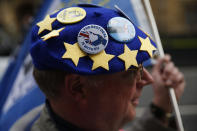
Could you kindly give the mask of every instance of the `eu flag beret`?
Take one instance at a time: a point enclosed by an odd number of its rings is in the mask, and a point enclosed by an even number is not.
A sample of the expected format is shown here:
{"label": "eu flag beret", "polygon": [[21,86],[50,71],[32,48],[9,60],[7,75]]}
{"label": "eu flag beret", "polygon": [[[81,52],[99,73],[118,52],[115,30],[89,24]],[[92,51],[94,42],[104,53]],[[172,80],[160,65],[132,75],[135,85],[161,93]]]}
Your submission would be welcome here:
{"label": "eu flag beret", "polygon": [[151,58],[156,50],[156,45],[152,39],[145,33],[118,11],[98,6],[92,5],[85,5],[81,4],[83,5],[79,5],[67,8],[63,8],[56,12],[52,14],[46,16],[43,20],[39,22],[33,27],[32,32],[32,41],[30,51],[33,61],[35,68],[42,70],[60,70],[72,73],[87,75],[91,75],[113,73],[128,70],[134,68],[136,68],[145,61]]}

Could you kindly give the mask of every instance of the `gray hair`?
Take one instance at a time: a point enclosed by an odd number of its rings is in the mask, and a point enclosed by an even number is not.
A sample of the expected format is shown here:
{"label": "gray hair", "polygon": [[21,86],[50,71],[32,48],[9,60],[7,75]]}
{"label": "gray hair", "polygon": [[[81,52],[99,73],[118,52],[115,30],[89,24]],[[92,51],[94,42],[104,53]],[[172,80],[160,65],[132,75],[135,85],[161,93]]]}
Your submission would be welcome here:
{"label": "gray hair", "polygon": [[65,78],[67,74],[66,72],[57,70],[39,70],[35,68],[34,67],[33,74],[33,75],[40,89],[43,91],[47,98],[55,98],[59,95],[60,89],[64,87],[65,82]]}

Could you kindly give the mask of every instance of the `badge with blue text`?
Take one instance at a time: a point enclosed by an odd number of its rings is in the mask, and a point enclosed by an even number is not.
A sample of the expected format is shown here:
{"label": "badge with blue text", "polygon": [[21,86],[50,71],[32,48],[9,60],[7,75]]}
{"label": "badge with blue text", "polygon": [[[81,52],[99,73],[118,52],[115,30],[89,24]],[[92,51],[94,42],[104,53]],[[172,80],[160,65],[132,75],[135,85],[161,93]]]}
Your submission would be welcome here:
{"label": "badge with blue text", "polygon": [[90,25],[88,25],[82,28],[78,34],[78,43],[81,49],[85,52],[91,54],[96,54],[100,52],[105,49],[108,43],[108,35],[104,28],[100,27],[102,26],[92,24]]}
{"label": "badge with blue text", "polygon": [[57,20],[61,23],[66,24],[70,24],[78,22],[84,19],[86,15],[86,11],[82,8],[78,7],[69,7],[71,8],[67,8],[59,12],[57,16]]}
{"label": "badge with blue text", "polygon": [[114,39],[119,42],[129,42],[135,38],[135,35],[136,33],[134,25],[127,19],[122,17],[115,17],[111,19],[110,19],[108,23],[107,28],[109,35]]}

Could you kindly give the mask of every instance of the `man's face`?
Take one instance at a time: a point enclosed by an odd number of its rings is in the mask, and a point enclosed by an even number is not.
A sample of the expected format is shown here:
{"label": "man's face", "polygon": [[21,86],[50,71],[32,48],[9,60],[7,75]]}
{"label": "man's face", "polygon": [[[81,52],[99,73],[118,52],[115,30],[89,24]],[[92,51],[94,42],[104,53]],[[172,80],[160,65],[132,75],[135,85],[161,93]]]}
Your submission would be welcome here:
{"label": "man's face", "polygon": [[111,75],[107,75],[95,76],[97,77],[91,79],[91,82],[87,82],[90,89],[88,95],[88,106],[89,114],[93,116],[97,122],[98,121],[103,122],[114,128],[118,129],[126,123],[130,121],[134,118],[136,113],[135,109],[139,102],[139,98],[142,90],[142,87],[152,82],[152,78],[150,74],[144,69],[143,70],[143,76],[141,76],[140,71],[128,71],[117,73]]}

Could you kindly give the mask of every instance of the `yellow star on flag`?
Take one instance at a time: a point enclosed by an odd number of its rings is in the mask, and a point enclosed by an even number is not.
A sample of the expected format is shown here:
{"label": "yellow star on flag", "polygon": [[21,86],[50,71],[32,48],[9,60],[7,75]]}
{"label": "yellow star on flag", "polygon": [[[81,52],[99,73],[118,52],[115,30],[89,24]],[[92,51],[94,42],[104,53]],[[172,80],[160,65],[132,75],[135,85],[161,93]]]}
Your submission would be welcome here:
{"label": "yellow star on flag", "polygon": [[149,52],[148,53],[152,59],[153,53],[153,51],[157,50],[156,49],[151,43],[150,39],[149,38],[148,36],[146,39],[141,38],[143,37],[138,36],[139,40],[140,40],[141,44],[140,50],[143,51]]}
{"label": "yellow star on flag", "polygon": [[139,50],[130,50],[125,43],[124,51],[125,52],[117,57],[119,58],[125,62],[125,70],[130,69],[128,68],[132,65],[136,67],[138,67],[138,64],[136,58],[138,51]]}
{"label": "yellow star on flag", "polygon": [[72,60],[76,67],[78,65],[79,59],[79,58],[83,57],[87,55],[85,52],[81,51],[80,47],[79,47],[78,43],[73,44],[73,45],[66,43],[64,43],[64,45],[66,49],[66,51],[62,57],[63,58],[67,58]]}
{"label": "yellow star on flag", "polygon": [[56,30],[54,30],[42,37],[41,38],[45,41],[53,37],[59,36],[59,34],[64,28],[63,26],[63,28]]}
{"label": "yellow star on flag", "polygon": [[93,63],[92,70],[94,70],[98,68],[99,67],[101,67],[107,70],[109,70],[109,66],[108,63],[114,56],[115,55],[106,54],[106,53],[103,49],[103,51],[97,54],[91,55],[88,56],[92,59]]}
{"label": "yellow star on flag", "polygon": [[48,15],[44,18],[45,19],[40,22],[36,24],[38,25],[36,26],[39,26],[39,29],[38,34],[39,34],[45,30],[47,30],[51,31],[52,29],[52,23],[57,19],[55,18],[50,18],[50,16]]}

